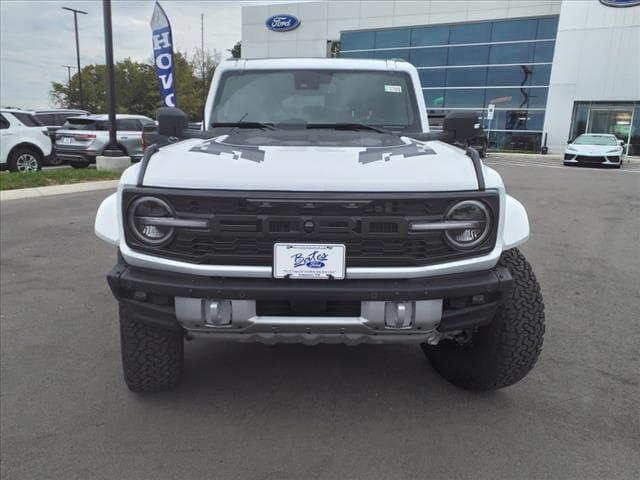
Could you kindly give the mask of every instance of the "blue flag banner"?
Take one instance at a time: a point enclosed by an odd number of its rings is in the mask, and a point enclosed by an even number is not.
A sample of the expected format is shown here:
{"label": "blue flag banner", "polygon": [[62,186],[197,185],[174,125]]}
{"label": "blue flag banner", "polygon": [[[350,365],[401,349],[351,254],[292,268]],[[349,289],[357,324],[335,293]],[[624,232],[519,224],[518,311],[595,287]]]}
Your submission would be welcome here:
{"label": "blue flag banner", "polygon": [[176,102],[174,76],[173,71],[173,42],[170,22],[166,14],[158,2],[156,2],[150,24],[152,31],[153,48],[155,68],[159,83],[160,91],[164,106],[171,107],[175,107]]}

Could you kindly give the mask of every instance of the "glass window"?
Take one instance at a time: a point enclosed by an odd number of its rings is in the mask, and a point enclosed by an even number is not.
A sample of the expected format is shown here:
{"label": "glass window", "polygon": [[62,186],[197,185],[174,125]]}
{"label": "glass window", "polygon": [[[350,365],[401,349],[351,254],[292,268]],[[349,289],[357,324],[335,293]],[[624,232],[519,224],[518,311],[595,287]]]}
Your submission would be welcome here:
{"label": "glass window", "polygon": [[602,135],[584,134],[576,138],[573,143],[579,145],[586,145],[609,146],[617,146],[618,142],[616,138],[608,135]]}
{"label": "glass window", "polygon": [[435,110],[442,109],[444,103],[445,91],[436,89],[434,90],[423,90],[423,93],[425,101],[429,110]]}
{"label": "glass window", "polygon": [[441,87],[445,86],[446,69],[429,69],[425,70],[419,70],[419,74],[422,86],[425,87]]}
{"label": "glass window", "polygon": [[458,24],[450,26],[450,33],[449,44],[460,44],[485,42],[490,40],[491,32],[491,23],[487,22],[488,23],[480,23]]}
{"label": "glass window", "polygon": [[343,58],[374,58],[374,53],[371,49],[370,51],[363,51],[349,52],[341,51],[340,53],[340,57]]}
{"label": "glass window", "polygon": [[12,112],[13,116],[20,122],[25,126],[30,127],[38,127],[44,125],[33,115],[28,113],[20,112]]}
{"label": "glass window", "polygon": [[443,66],[447,65],[447,48],[419,48],[410,50],[410,61],[415,67],[432,66]]}
{"label": "glass window", "polygon": [[491,45],[491,53],[489,57],[489,63],[531,63],[533,60],[533,53],[534,43],[510,43],[512,44]]}
{"label": "glass window", "polygon": [[587,128],[587,124],[589,109],[589,104],[580,104],[576,103],[574,109],[571,131],[569,140],[574,139],[581,134],[585,133]]}
{"label": "glass window", "polygon": [[549,85],[551,68],[551,65],[537,65],[533,67],[533,73],[531,77],[531,85]]}
{"label": "glass window", "polygon": [[447,44],[449,37],[449,26],[435,26],[433,27],[414,28],[411,32],[411,46],[419,46],[442,45]]}
{"label": "glass window", "polygon": [[517,44],[500,44],[491,46],[490,59],[489,63],[494,64],[510,64],[531,63],[533,59],[534,43],[521,43]]}
{"label": "glass window", "polygon": [[481,67],[479,68],[453,68],[447,69],[446,86],[484,86],[486,81],[486,67]]}
{"label": "glass window", "polygon": [[513,107],[526,108],[528,104],[529,98],[528,89],[524,88],[521,89],[517,88],[494,88],[490,89],[487,89],[486,104],[494,104],[498,107],[502,108],[509,107]]}
{"label": "glass window", "polygon": [[341,33],[341,50],[347,50],[370,49],[374,48],[374,44],[375,32],[371,31],[364,31],[360,32],[345,32]]}
{"label": "glass window", "polygon": [[445,106],[448,108],[483,108],[485,104],[484,105],[485,90],[481,88],[479,89],[448,89],[446,92]]}
{"label": "glass window", "polygon": [[401,49],[395,50],[376,50],[374,53],[374,58],[379,59],[401,59],[409,61],[410,51],[409,49]]}
{"label": "glass window", "polygon": [[535,49],[535,53],[534,60],[536,63],[541,62],[552,62],[555,42],[537,42]]}
{"label": "glass window", "polygon": [[538,19],[537,39],[543,39],[556,38],[558,22],[558,17],[552,17],[548,18]]}
{"label": "glass window", "polygon": [[528,90],[529,100],[529,108],[545,108],[547,101],[548,88],[533,88]]}
{"label": "glass window", "polygon": [[[366,70],[352,71],[307,69],[309,70],[248,70],[226,73],[221,77],[217,95],[211,116],[214,123],[236,122],[241,118],[246,122],[285,123],[305,123],[309,126],[321,123],[348,123],[361,122],[399,130],[418,131],[419,122],[409,76],[403,72]],[[263,95],[267,90],[270,95]]]}
{"label": "glass window", "polygon": [[531,78],[533,75],[533,67],[529,65],[523,65],[519,66],[493,67],[488,68],[487,85],[496,86],[512,86],[527,85],[531,82]]}
{"label": "glass window", "polygon": [[410,29],[392,29],[390,30],[381,30],[376,32],[375,37],[375,48],[383,48],[404,47],[409,46]]}
{"label": "glass window", "polygon": [[498,22],[493,22],[492,41],[528,40],[532,40],[536,38],[537,20],[533,19],[525,19],[523,20],[500,21]]}
{"label": "glass window", "polygon": [[141,127],[137,119],[120,119],[116,120],[116,130],[129,131],[140,131]]}
{"label": "glass window", "polygon": [[37,114],[37,117],[43,125],[54,126],[52,125],[57,125],[55,122],[55,115],[53,114]]}
{"label": "glass window", "polygon": [[6,119],[1,113],[0,116],[0,129],[8,129],[10,125],[8,121]]}
{"label": "glass window", "polygon": [[495,110],[493,119],[490,124],[492,129],[519,130],[542,130],[544,119],[544,112],[540,111],[532,111],[524,109],[525,110]]}
{"label": "glass window", "polygon": [[449,52],[448,65],[468,65],[487,64],[489,48],[489,46],[469,46],[465,47],[450,47]]}
{"label": "glass window", "polygon": [[537,151],[540,149],[542,137],[542,133],[524,132],[500,132],[490,131],[488,135],[489,148],[500,150],[523,151]]}

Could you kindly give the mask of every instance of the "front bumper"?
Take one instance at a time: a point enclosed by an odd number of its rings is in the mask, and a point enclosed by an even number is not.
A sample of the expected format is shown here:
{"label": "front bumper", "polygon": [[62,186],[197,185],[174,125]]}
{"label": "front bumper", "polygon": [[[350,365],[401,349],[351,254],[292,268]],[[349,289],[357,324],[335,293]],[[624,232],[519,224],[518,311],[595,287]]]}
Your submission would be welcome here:
{"label": "front bumper", "polygon": [[594,156],[573,154],[569,153],[565,153],[564,158],[564,164],[567,165],[575,164],[573,165],[581,164],[604,165],[616,166],[621,163],[622,157],[618,155],[604,155]]}
{"label": "front bumper", "polygon": [[253,278],[211,278],[138,268],[120,262],[107,276],[110,287],[123,308],[141,322],[168,329],[183,329],[191,336],[204,336],[220,340],[312,343],[350,343],[423,342],[434,341],[449,333],[474,328],[491,322],[504,296],[512,287],[512,279],[507,269],[500,266],[484,271],[407,280],[284,280]]}

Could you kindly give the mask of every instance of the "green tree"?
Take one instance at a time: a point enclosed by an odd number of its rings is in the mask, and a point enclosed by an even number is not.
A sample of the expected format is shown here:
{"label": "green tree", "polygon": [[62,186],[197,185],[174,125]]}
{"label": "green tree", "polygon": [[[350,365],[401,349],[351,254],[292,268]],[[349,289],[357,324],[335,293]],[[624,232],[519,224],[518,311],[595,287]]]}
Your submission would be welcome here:
{"label": "green tree", "polygon": [[[127,58],[114,64],[116,91],[116,109],[118,113],[131,113],[145,115],[155,119],[156,110],[162,105],[158,81],[152,61],[137,62]],[[205,86],[204,91],[208,91],[208,87],[219,60],[217,52],[204,51],[204,54],[198,51],[190,58],[186,53],[178,52],[174,53],[174,76],[176,92],[177,106],[185,111],[191,121],[202,121],[204,108],[203,83],[202,74],[204,70]],[[82,68],[83,97],[85,109],[95,113],[105,113],[107,109],[107,82],[105,65],[88,65]],[[52,82],[50,93],[53,103],[62,108],[79,108],[79,83],[77,72],[68,84]]]}

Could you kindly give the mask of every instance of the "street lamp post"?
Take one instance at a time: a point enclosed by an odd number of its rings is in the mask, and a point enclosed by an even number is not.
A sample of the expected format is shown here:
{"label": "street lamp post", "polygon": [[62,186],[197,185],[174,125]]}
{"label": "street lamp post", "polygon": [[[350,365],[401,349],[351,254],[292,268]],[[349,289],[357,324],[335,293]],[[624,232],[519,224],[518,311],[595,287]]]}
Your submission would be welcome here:
{"label": "street lamp post", "polygon": [[77,14],[87,14],[87,12],[67,7],[62,7],[62,9],[67,10],[73,12],[74,16],[75,37],[76,43],[77,68],[78,72],[79,88],[79,93],[80,109],[84,109],[84,104],[81,73],[80,62],[79,39],[78,31]]}
{"label": "street lamp post", "polygon": [[76,67],[69,65],[62,65],[62,67],[66,68],[68,72],[68,87],[70,84],[71,78],[71,74],[70,72],[72,68],[76,68]]}
{"label": "street lamp post", "polygon": [[117,150],[116,128],[116,100],[114,67],[113,52],[112,27],[111,4],[111,0],[103,0],[103,13],[104,25],[106,62],[108,86],[108,105],[109,127],[109,144],[104,153],[105,156],[118,156],[122,154]]}

